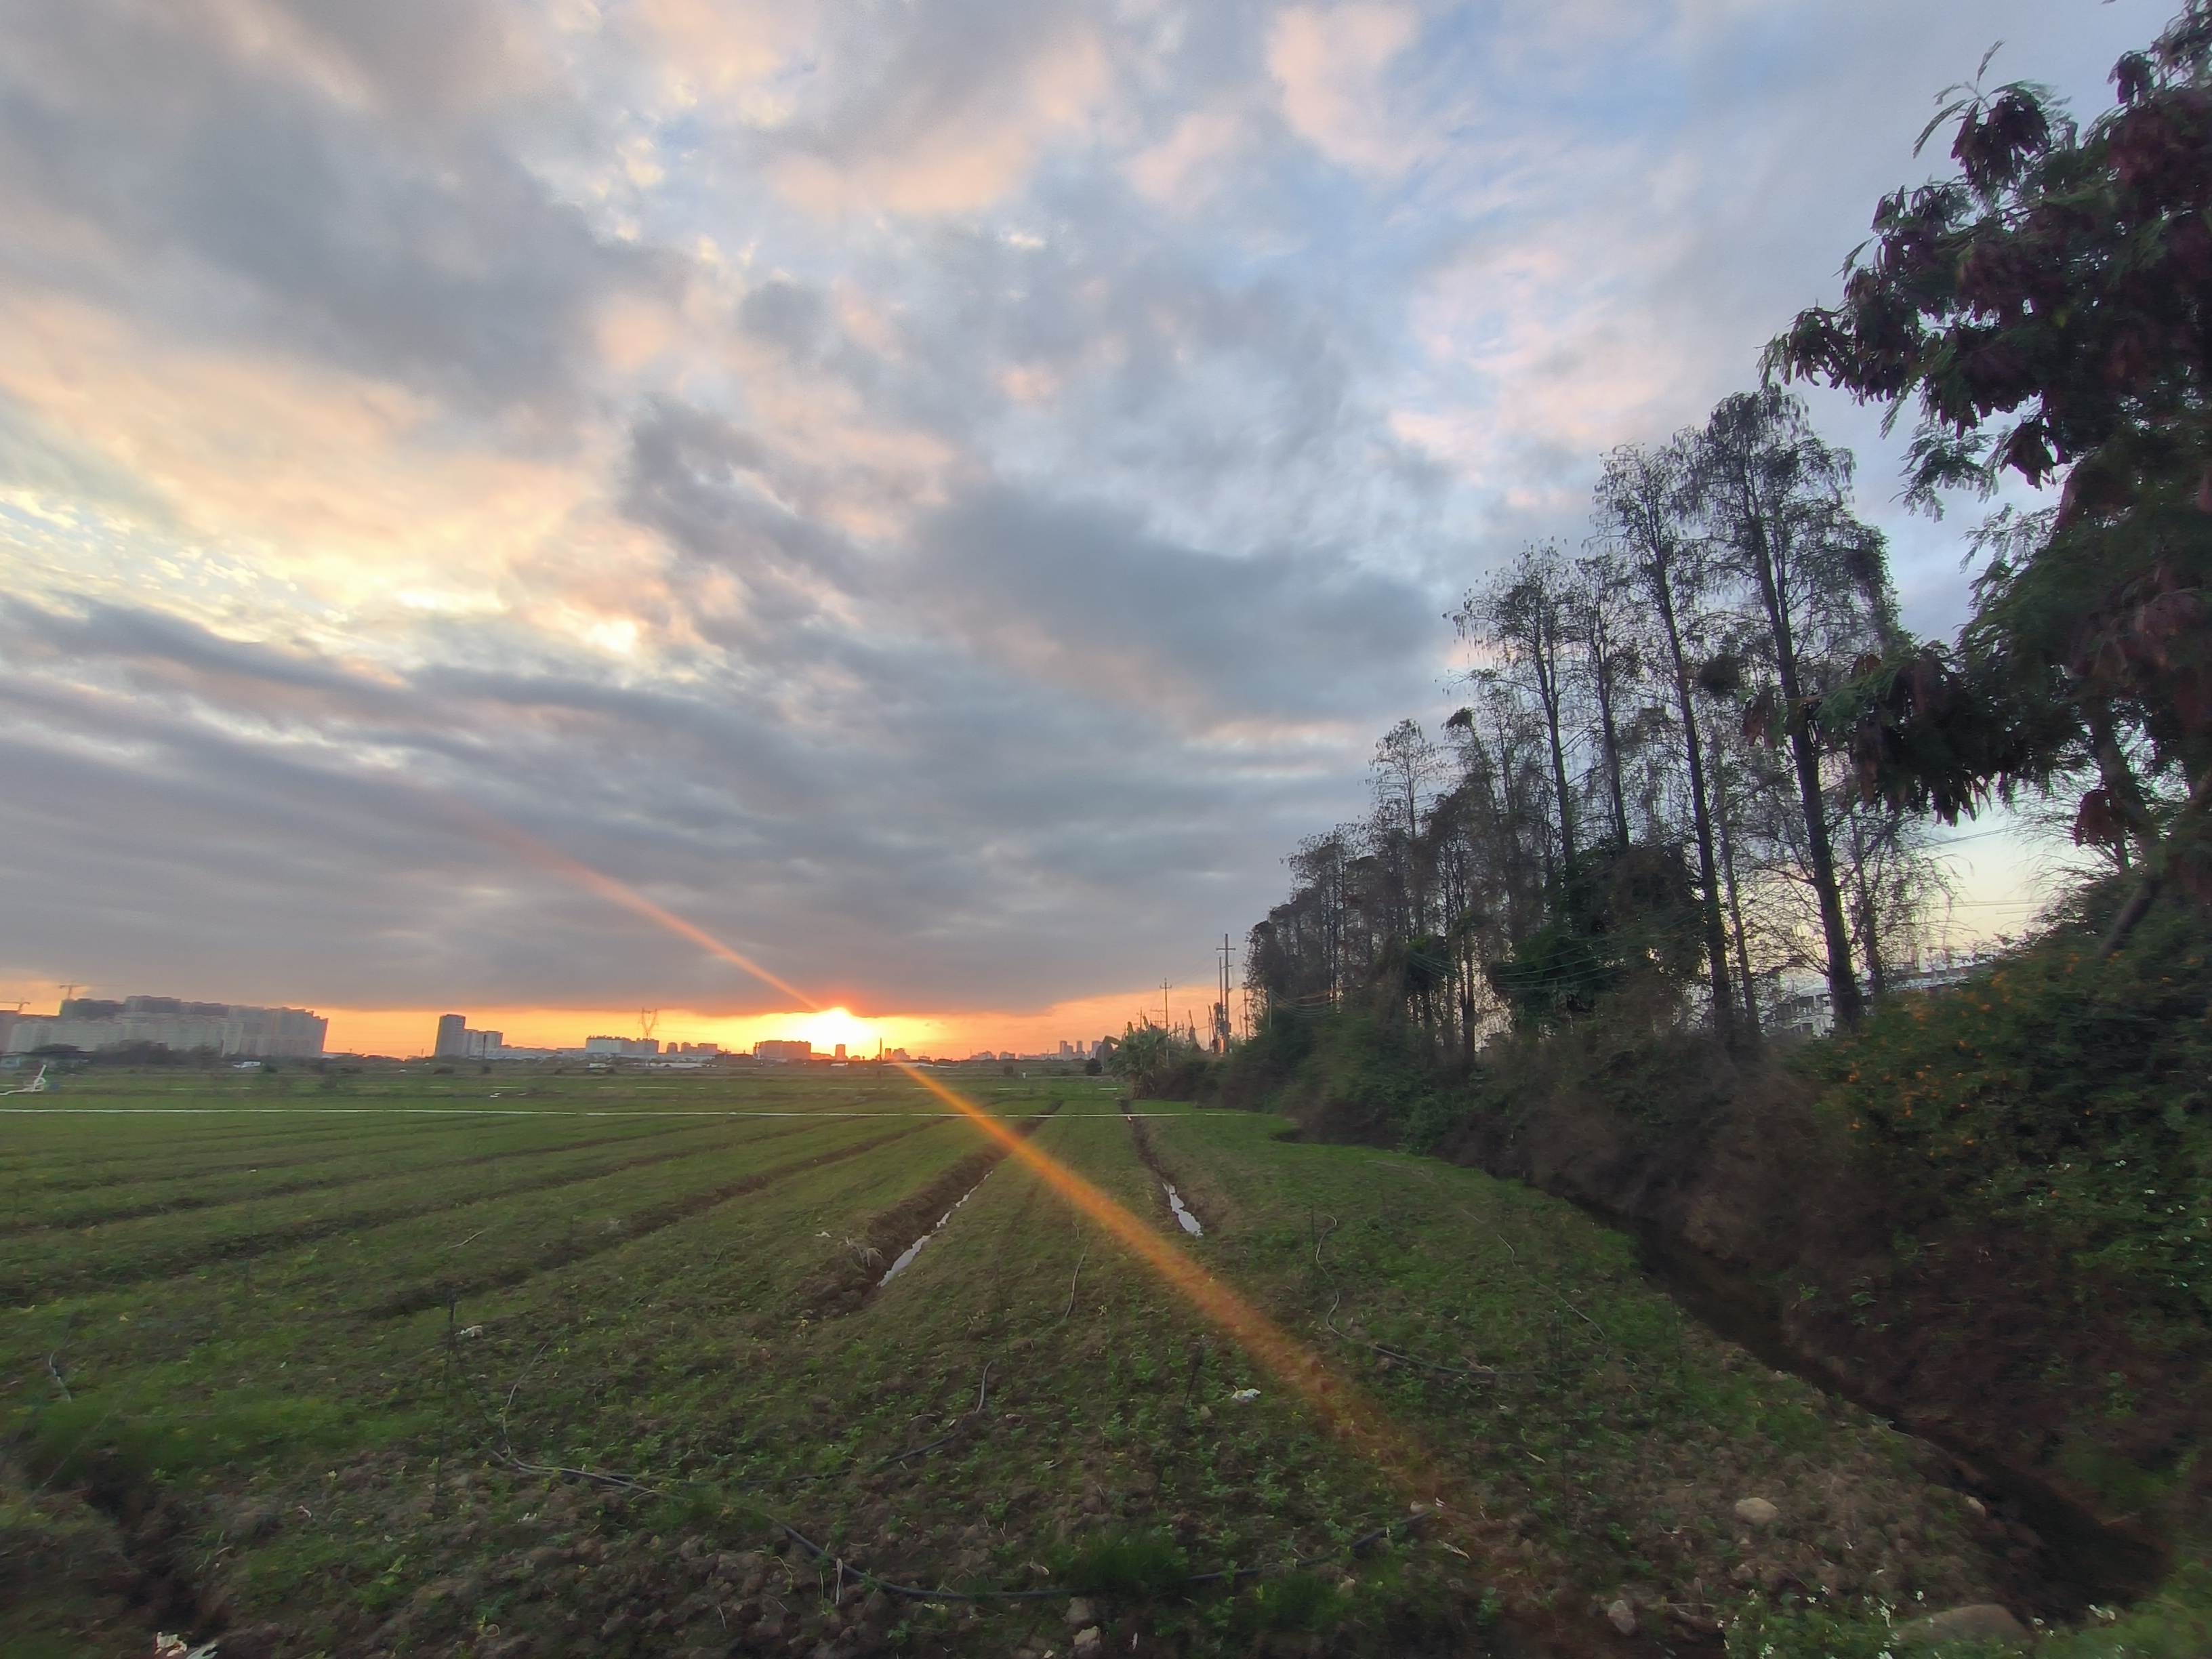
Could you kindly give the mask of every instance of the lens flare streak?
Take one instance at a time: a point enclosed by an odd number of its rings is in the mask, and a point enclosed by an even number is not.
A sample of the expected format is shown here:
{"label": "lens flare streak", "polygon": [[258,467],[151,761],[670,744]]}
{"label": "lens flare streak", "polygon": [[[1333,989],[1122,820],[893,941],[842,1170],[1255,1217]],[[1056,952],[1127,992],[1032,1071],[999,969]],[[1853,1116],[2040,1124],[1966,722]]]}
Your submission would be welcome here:
{"label": "lens flare streak", "polygon": [[503,820],[461,801],[447,800],[442,804],[470,821],[487,838],[530,864],[580,885],[605,899],[672,932],[793,999],[811,1012],[822,1012],[822,1006],[787,981],[627,885],[557,850]]}
{"label": "lens flare streak", "polygon": [[[1319,1356],[1114,1197],[938,1079],[910,1064],[892,1062],[921,1088],[989,1136],[1073,1207],[1085,1214],[1239,1346],[1257,1365],[1310,1404],[1335,1433],[1360,1448],[1373,1462],[1408,1488],[1434,1492],[1438,1473],[1435,1462],[1347,1383],[1335,1376]],[[568,880],[678,935],[818,1012],[822,1006],[795,986],[635,890],[471,805],[447,801],[492,842],[529,863]],[[1469,1516],[1455,1517],[1463,1528]]]}
{"label": "lens flare streak", "polygon": [[1320,1357],[1240,1294],[1227,1286],[1127,1206],[944,1082],[909,1064],[898,1068],[938,1100],[974,1123],[1073,1207],[1092,1220],[1233,1340],[1262,1369],[1308,1401],[1337,1432],[1359,1443],[1387,1468],[1413,1483],[1425,1462],[1376,1411],[1330,1372]]}

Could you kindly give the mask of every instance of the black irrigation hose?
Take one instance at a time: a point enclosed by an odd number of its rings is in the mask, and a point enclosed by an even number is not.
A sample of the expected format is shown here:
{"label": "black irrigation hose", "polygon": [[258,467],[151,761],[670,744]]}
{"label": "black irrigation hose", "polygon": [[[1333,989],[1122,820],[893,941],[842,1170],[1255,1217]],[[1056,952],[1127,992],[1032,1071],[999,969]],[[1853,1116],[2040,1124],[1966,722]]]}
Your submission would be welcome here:
{"label": "black irrigation hose", "polygon": [[[1536,1368],[1455,1367],[1425,1360],[1402,1351],[1343,1331],[1334,1323],[1334,1316],[1341,1302],[1341,1289],[1335,1289],[1330,1307],[1323,1320],[1324,1328],[1342,1341],[1366,1348],[1395,1363],[1441,1376],[1486,1382],[1511,1376],[1539,1376],[1543,1373]],[[1327,1230],[1318,1233],[1312,1250],[1317,1269],[1333,1281],[1334,1276],[1322,1261],[1322,1249],[1340,1224],[1334,1215],[1328,1215]]]}
{"label": "black irrigation hose", "polygon": [[1329,1310],[1323,1322],[1326,1329],[1343,1341],[1367,1348],[1397,1364],[1442,1376],[1487,1382],[1504,1377],[1541,1375],[1540,1371],[1534,1368],[1506,1369],[1486,1366],[1455,1367],[1425,1360],[1385,1345],[1350,1334],[1336,1327],[1334,1317],[1341,1299],[1341,1291],[1334,1292]]}

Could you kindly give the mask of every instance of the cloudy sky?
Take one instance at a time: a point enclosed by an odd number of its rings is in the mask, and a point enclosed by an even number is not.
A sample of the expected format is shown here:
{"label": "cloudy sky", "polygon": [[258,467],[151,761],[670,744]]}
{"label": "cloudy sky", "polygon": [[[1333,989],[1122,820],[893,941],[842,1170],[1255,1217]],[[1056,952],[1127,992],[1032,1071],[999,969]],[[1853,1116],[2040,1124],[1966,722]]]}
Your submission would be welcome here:
{"label": "cloudy sky", "polygon": [[[1598,453],[1697,420],[1799,306],[1827,298],[1881,191],[1928,173],[1910,149],[1939,92],[2004,40],[1992,76],[2045,79],[2094,112],[2113,58],[2156,31],[2171,0],[1553,0],[1545,4],[1273,4],[1256,0],[6,0],[0,7],[0,990],[49,1007],[61,982],[337,1010],[333,1043],[403,1048],[421,1011],[461,1007],[520,1037],[574,1042],[605,1011],[665,1006],[663,1035],[711,1035],[793,1000],[605,899],[562,860],[606,872],[807,991],[947,1044],[1116,1030],[1149,985],[1209,981],[1209,946],[1279,896],[1292,842],[1358,810],[1375,733],[1448,711],[1451,599],[1531,535],[1577,538]],[[1865,412],[1825,400],[1819,418],[1862,453],[1864,508],[1892,530],[1911,622],[1930,630],[1958,619],[1960,515],[1935,526],[1896,510],[1894,454]]]}

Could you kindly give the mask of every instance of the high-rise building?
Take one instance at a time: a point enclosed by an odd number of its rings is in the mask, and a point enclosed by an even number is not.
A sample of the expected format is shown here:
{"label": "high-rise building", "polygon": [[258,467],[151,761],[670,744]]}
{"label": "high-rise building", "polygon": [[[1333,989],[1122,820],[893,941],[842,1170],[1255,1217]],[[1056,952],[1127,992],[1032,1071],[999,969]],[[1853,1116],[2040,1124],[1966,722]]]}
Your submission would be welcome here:
{"label": "high-rise building", "polygon": [[74,999],[63,1002],[56,1017],[21,1016],[5,1034],[7,1052],[24,1053],[59,1045],[90,1053],[147,1043],[180,1053],[207,1049],[228,1055],[268,1058],[311,1058],[322,1054],[328,1021],[309,1011],[186,1001],[173,998],[133,996],[118,1000]]}
{"label": "high-rise building", "polygon": [[467,1026],[466,1017],[457,1013],[440,1016],[434,1055],[441,1059],[489,1059],[504,1057],[506,1051],[501,1030],[477,1030]]}
{"label": "high-rise building", "polygon": [[810,1040],[763,1040],[756,1042],[753,1052],[757,1060],[775,1062],[805,1062],[811,1060],[812,1046]]}

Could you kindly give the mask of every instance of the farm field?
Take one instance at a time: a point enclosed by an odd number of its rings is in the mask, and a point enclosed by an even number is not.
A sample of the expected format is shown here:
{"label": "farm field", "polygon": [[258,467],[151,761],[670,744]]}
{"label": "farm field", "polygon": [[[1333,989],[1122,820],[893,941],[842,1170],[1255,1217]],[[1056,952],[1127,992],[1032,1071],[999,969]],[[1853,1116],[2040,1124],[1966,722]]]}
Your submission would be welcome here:
{"label": "farm field", "polygon": [[1055,1167],[1071,1170],[1281,1335],[1267,1354],[1238,1341],[1052,1179],[902,1072],[464,1074],[396,1066],[354,1074],[85,1072],[0,1117],[0,1577],[5,1656],[150,1654],[156,1629],[217,1640],[222,1656],[670,1654],[1626,1653],[1877,1652],[1891,1618],[2023,1595],[2005,1536],[1925,1448],[1707,1335],[1643,1280],[1628,1243],[1561,1203],[1468,1171],[1374,1151],[1290,1142],[1278,1119],[1121,1101],[1098,1079],[951,1072],[946,1080]]}

